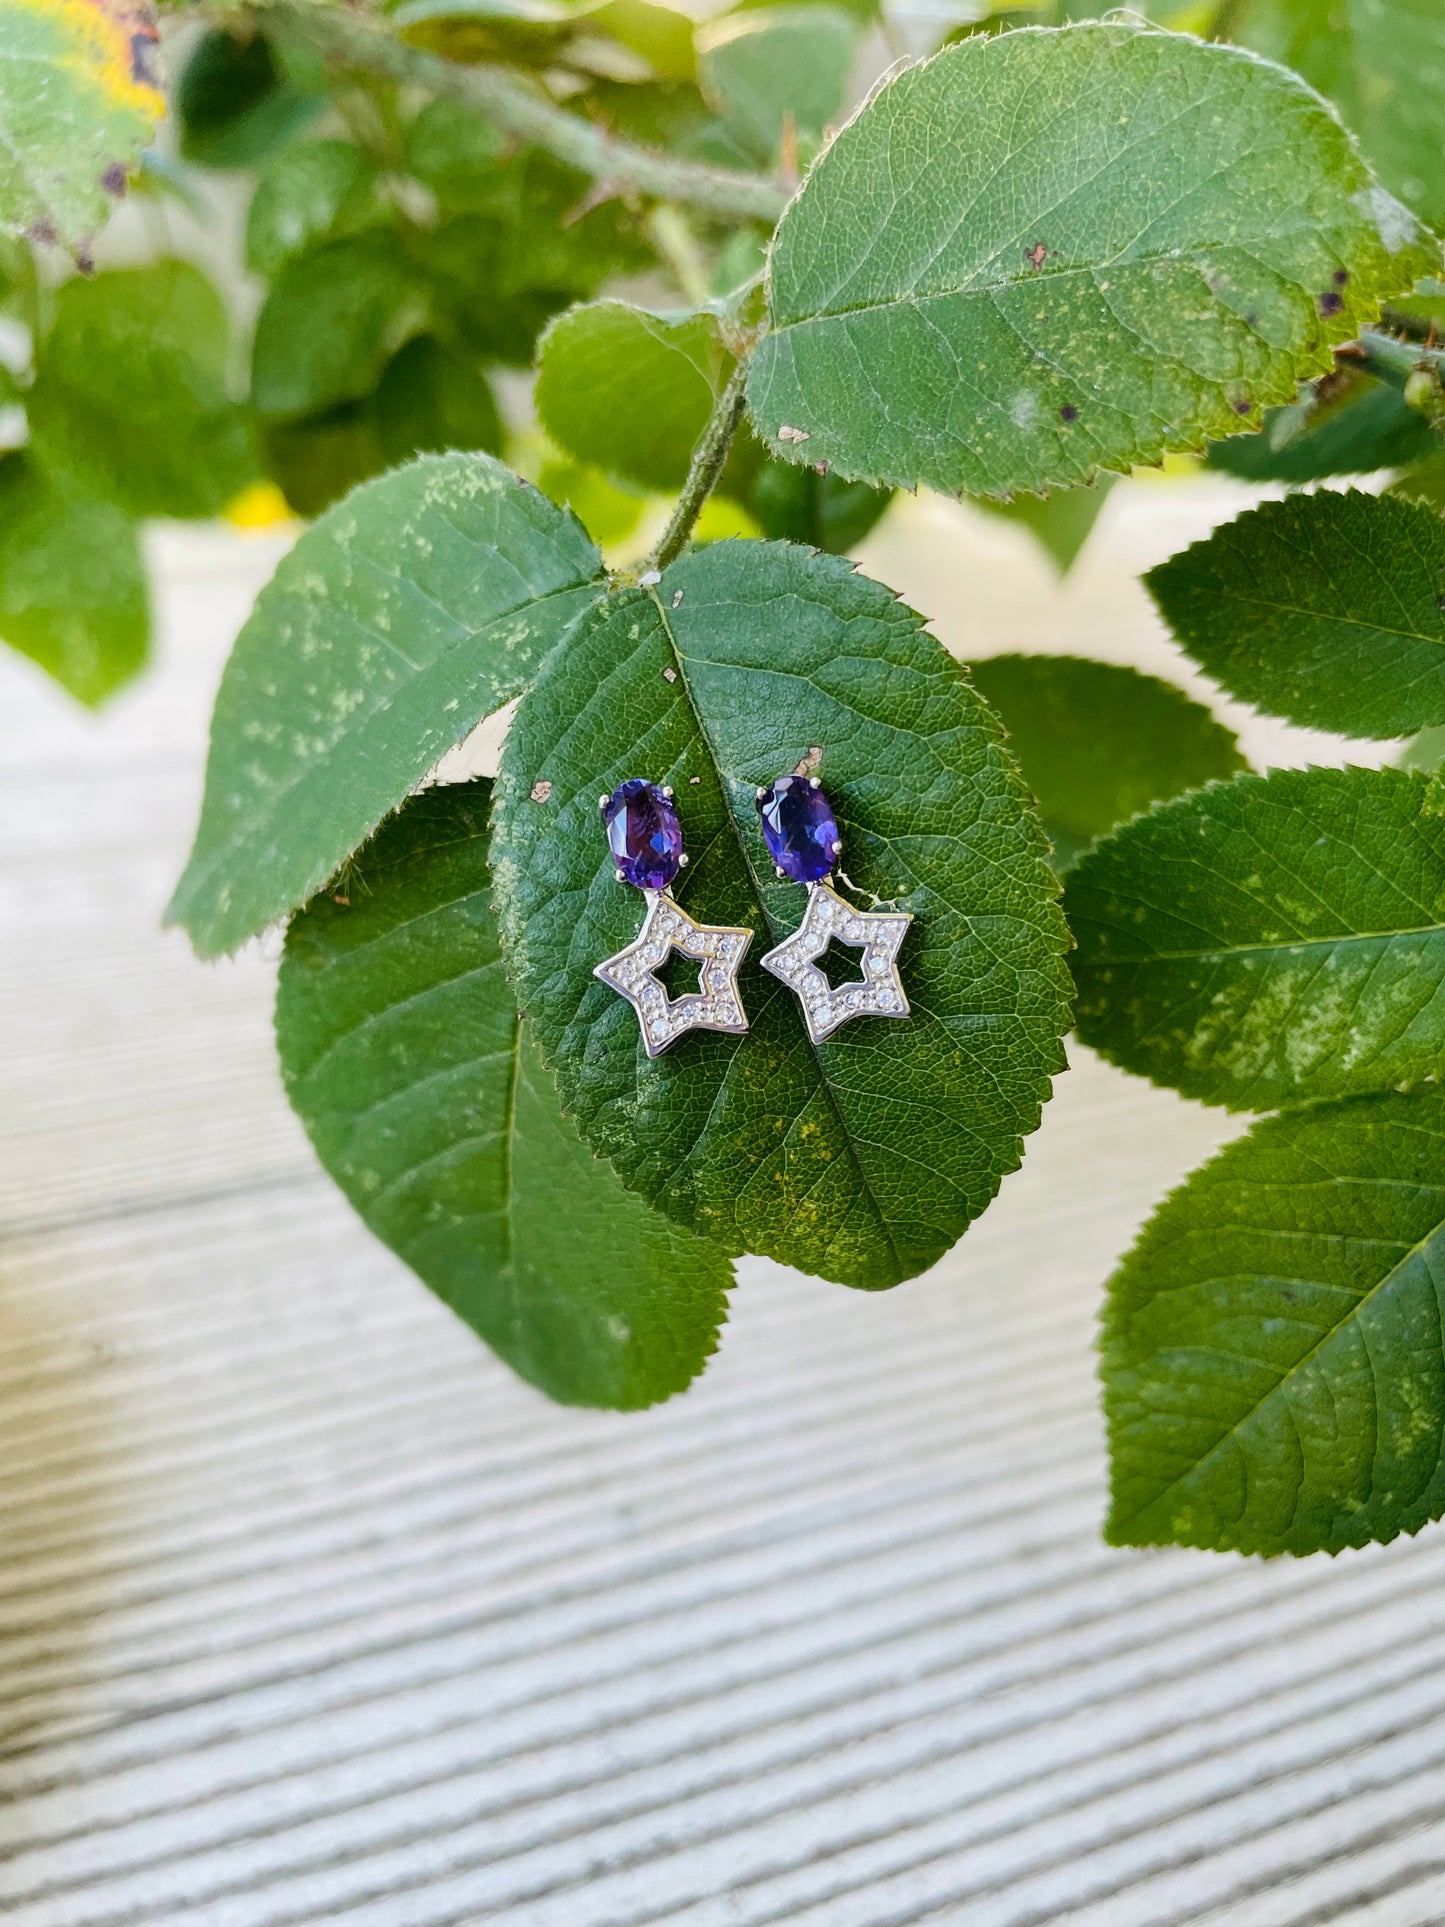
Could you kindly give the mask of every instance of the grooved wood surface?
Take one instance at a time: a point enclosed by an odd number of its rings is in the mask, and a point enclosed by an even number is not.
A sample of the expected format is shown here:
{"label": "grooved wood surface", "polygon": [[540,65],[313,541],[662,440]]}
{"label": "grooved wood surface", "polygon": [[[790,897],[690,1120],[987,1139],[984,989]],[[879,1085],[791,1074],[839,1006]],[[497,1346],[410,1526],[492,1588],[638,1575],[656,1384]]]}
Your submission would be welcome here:
{"label": "grooved wood surface", "polygon": [[[363,1231],[315,1166],[278,1090],[268,1033],[274,945],[208,968],[155,927],[193,819],[208,703],[226,646],[278,547],[202,531],[157,537],[166,646],[157,672],[101,719],[85,718],[12,660],[0,673],[0,1911],[8,1927],[643,1927],[896,1927],[920,1921],[1085,1927],[1422,1927],[1445,1920],[1445,1530],[1338,1560],[1293,1563],[1105,1550],[1092,1336],[1100,1283],[1150,1203],[1237,1126],[1075,1055],[1041,1132],[995,1208],[929,1278],[871,1297],[746,1263],[722,1352],[691,1395],[639,1418],[557,1411],[516,1381]],[[1169,659],[1131,574],[1196,534],[1234,498],[1208,488],[1119,491],[1077,579],[1056,591],[1016,530],[920,502],[884,526],[869,556],[965,653],[1050,644],[1155,666]],[[1321,740],[1255,731],[1249,749],[1304,761]]]}

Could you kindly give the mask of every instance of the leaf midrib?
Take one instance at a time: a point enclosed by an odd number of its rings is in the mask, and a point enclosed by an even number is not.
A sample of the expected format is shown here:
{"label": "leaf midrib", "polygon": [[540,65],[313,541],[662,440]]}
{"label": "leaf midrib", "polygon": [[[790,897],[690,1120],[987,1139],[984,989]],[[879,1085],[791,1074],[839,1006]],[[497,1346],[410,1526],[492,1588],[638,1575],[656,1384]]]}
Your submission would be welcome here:
{"label": "leaf midrib", "polygon": [[1124,274],[1135,268],[1170,263],[1197,266],[1200,261],[1210,259],[1215,252],[1249,251],[1278,241],[1278,236],[1261,236],[1257,241],[1215,242],[1192,247],[1185,255],[1176,250],[1142,253],[1121,263],[1117,260],[1065,268],[1028,270],[1027,274],[1002,274],[991,280],[975,279],[954,286],[920,291],[914,287],[883,299],[873,299],[850,306],[827,307],[786,320],[774,320],[768,329],[769,338],[780,336],[794,329],[934,301],[969,296],[993,298],[1002,291],[1081,276],[1095,277],[1104,272]]}
{"label": "leaf midrib", "polygon": [[1311,622],[1320,622],[1338,626],[1361,628],[1379,635],[1409,641],[1419,641],[1445,648],[1445,624],[1436,634],[1398,628],[1386,622],[1350,615],[1336,610],[1303,608],[1298,605],[1237,592],[1215,586],[1213,593],[1219,601],[1231,603],[1243,608],[1265,610]]}
{"label": "leaf midrib", "polygon": [[[654,585],[648,589],[678,670],[679,679],[694,720],[697,733],[706,750],[742,864],[751,884],[760,920],[771,929],[772,921],[767,910],[758,877],[732,808],[728,782],[719,763],[691,685],[688,665],[670,620],[670,615]],[[824,1092],[839,1128],[851,1162],[895,1263],[900,1266],[905,1263],[891,1226],[856,1149],[855,1141],[817,1047],[803,1026],[803,1033],[817,1071],[818,1086]]]}
{"label": "leaf midrib", "polygon": [[1168,961],[1190,962],[1221,961],[1248,955],[1335,947],[1352,943],[1389,943],[1399,938],[1445,934],[1445,924],[1434,923],[1421,926],[1407,926],[1388,931],[1348,932],[1332,936],[1262,941],[1257,943],[1208,949],[1172,951],[1153,951],[1135,956],[1112,954],[1098,960],[1099,967],[1121,964],[1146,964]]}

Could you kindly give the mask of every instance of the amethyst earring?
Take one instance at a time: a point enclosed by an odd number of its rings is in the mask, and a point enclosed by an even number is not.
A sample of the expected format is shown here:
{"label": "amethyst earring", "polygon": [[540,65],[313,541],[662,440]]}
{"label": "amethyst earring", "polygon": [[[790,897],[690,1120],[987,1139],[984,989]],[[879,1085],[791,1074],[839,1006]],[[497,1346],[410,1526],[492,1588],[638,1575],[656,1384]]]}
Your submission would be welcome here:
{"label": "amethyst earring", "polygon": [[[642,928],[633,943],[594,968],[594,975],[619,993],[636,1011],[647,1057],[655,1057],[690,1030],[713,1030],[739,1036],[748,1029],[735,978],[753,933],[750,929],[698,923],[672,900],[671,885],[688,861],[671,788],[633,777],[598,800],[618,881],[641,890],[647,903]],[[657,975],[674,949],[700,965],[698,991],[671,999]]]}
{"label": "amethyst earring", "polygon": [[[796,931],[760,959],[761,965],[797,994],[811,1041],[819,1044],[856,1016],[909,1017],[910,1010],[895,961],[913,916],[909,913],[858,910],[830,885],[843,848],[834,813],[818,778],[792,773],[755,792],[763,834],[778,877],[806,884],[808,895],[804,918]],[[834,940],[861,951],[859,978],[833,986],[817,963]]]}

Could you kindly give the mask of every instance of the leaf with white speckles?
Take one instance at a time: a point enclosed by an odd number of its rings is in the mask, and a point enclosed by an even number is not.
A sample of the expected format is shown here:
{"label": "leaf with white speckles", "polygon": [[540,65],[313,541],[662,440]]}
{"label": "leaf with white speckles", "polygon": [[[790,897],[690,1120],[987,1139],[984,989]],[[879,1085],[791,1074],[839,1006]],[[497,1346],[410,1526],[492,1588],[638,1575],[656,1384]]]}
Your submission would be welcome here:
{"label": "leaf with white speckles", "polygon": [[489,782],[434,787],[408,802],[354,860],[345,901],[321,894],[291,921],[278,981],[277,1040],[287,1091],[323,1163],[372,1231],[523,1377],[563,1403],[636,1410],[684,1389],[711,1355],[725,1311],[730,1268],[722,1253],[649,1211],[583,1144],[561,1109],[504,979],[489,902],[487,853]]}
{"label": "leaf with white speckles", "polygon": [[1104,840],[1068,876],[1064,906],[1078,947],[1073,959],[1079,1036],[1114,1062],[1200,1100],[1255,1110],[1425,1082],[1445,1071],[1445,813],[1436,784],[1422,772],[1349,768],[1284,770],[1212,785],[1153,809]]}
{"label": "leaf with white speckles", "polygon": [[167,915],[187,928],[200,955],[228,952],[306,901],[447,751],[488,714],[518,694],[552,645],[603,588],[600,557],[577,520],[484,454],[425,457],[361,487],[327,512],[282,561],[235,644],[217,700],[201,820],[192,854]]}
{"label": "leaf with white speckles", "polygon": [[1424,1091],[1352,1099],[1266,1120],[1193,1174],[1157,1211],[1110,1284],[1102,1341],[1102,1373],[1110,1442],[1112,1499],[1107,1535],[1115,1545],[1178,1544],[1259,1554],[1334,1552],[1411,1533],[1445,1513],[1445,1354],[1442,1350],[1440,1292],[1445,1263],[1445,1094]]}
{"label": "leaf with white speckles", "polygon": [[749,404],[765,444],[790,460],[827,461],[848,477],[984,494],[1046,489],[1195,447],[1250,423],[1266,405],[1294,400],[1298,380],[1328,367],[1331,348],[1375,316],[1381,298],[1438,269],[1439,253],[1406,209],[1378,187],[1339,122],[1299,80],[1252,56],[1180,36],[1109,23],[972,38],[893,78],[826,151],[783,218],[769,260],[770,324],[751,365]]}
{"label": "leaf with white speckles", "polygon": [[[892,593],[839,560],[781,543],[727,541],[689,554],[664,573],[654,592],[621,590],[595,609],[547,663],[517,711],[498,781],[494,856],[499,924],[521,1003],[584,1135],[650,1203],[730,1251],[757,1251],[851,1285],[886,1288],[934,1263],[986,1206],[1038,1121],[1068,1019],[1063,930],[1040,829],[995,722],[959,667]],[[815,747],[845,845],[842,867],[857,888],[915,914],[899,963],[913,1015],[850,1021],[826,1044],[810,1045],[795,996],[756,962],[799,923],[805,900],[800,886],[772,878],[753,793]],[[637,934],[641,897],[615,881],[596,800],[632,775],[673,784],[691,862],[677,889],[690,915],[757,931],[739,978],[751,1028],[744,1038],[694,1032],[652,1061],[643,1054],[634,1012],[591,972]]]}

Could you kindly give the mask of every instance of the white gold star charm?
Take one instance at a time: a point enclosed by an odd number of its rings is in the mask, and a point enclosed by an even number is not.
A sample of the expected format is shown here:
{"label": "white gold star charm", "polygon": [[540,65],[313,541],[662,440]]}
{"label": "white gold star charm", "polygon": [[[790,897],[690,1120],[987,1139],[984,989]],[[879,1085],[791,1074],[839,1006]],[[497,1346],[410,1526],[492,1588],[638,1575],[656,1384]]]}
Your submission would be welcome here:
{"label": "white gold star charm", "polygon": [[[748,928],[709,925],[694,921],[665,891],[647,889],[647,911],[637,939],[594,969],[593,974],[618,992],[636,1011],[647,1056],[654,1058],[689,1030],[712,1030],[740,1036],[749,1028],[736,984],[737,972],[753,934]],[[657,975],[673,949],[701,964],[699,991],[670,1000]]]}
{"label": "white gold star charm", "polygon": [[[861,911],[846,901],[824,881],[810,883],[804,920],[791,935],[761,958],[761,965],[799,995],[811,1041],[821,1043],[846,1022],[857,1016],[909,1017],[910,1010],[897,967],[897,955],[913,918],[911,913]],[[859,979],[834,987],[816,963],[833,939],[862,950]]]}

